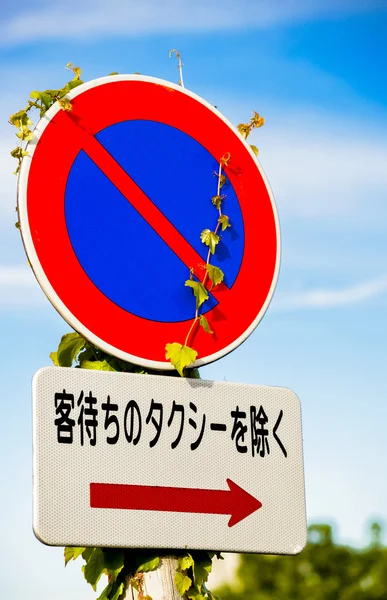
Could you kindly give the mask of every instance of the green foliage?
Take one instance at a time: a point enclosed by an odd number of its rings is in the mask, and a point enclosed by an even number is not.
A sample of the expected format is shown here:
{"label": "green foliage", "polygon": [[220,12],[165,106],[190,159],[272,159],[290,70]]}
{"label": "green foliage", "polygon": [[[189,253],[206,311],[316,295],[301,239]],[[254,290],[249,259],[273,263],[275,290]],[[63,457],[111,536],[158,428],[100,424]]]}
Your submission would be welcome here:
{"label": "green foliage", "polygon": [[64,554],[65,560],[65,566],[67,565],[70,560],[74,560],[80,556],[86,549],[85,547],[66,547],[65,550]]}
{"label": "green foliage", "polygon": [[229,221],[229,217],[223,214],[218,218],[218,222],[221,226],[222,232],[226,230],[229,227],[231,227],[231,225]]}
{"label": "green foliage", "polygon": [[258,148],[254,145],[250,145],[250,147],[256,156],[258,156],[259,152]]}
{"label": "green foliage", "polygon": [[209,247],[211,254],[214,254],[216,249],[217,244],[218,244],[220,239],[218,235],[214,232],[208,229],[204,229],[201,234],[200,237],[201,241],[207,246]]}
{"label": "green foliage", "polygon": [[107,371],[112,371],[112,372],[116,371],[106,360],[98,361],[85,360],[80,363],[80,367],[86,369],[98,370]]}
{"label": "green foliage", "polygon": [[[107,584],[97,600],[118,600],[123,592],[127,582],[139,592],[141,598],[145,600],[146,597],[143,592],[143,574],[157,569],[160,563],[160,555],[164,551],[118,549],[110,548],[72,548],[64,548],[65,565],[81,556],[85,562],[82,568],[85,579],[95,591],[96,587],[102,576],[107,576]],[[203,552],[189,552],[183,551],[177,551],[178,564],[175,576],[175,585],[180,594],[196,600],[211,600],[216,597],[204,586],[212,567],[213,553]]]}
{"label": "green foliage", "polygon": [[160,559],[158,555],[151,554],[149,557],[142,557],[141,561],[137,566],[137,572],[143,572],[143,573],[155,570],[159,566],[160,560]]}
{"label": "green foliage", "polygon": [[185,282],[185,286],[191,287],[194,295],[196,299],[196,310],[198,310],[201,305],[208,299],[208,293],[206,289],[202,283],[192,280],[188,280]]}
{"label": "green foliage", "polygon": [[105,558],[103,550],[100,548],[94,548],[88,560],[83,568],[84,576],[87,582],[93,587],[94,591],[96,590],[96,586],[98,582],[105,570]]}
{"label": "green foliage", "polygon": [[224,196],[220,195],[217,195],[213,196],[211,200],[212,200],[212,204],[218,209],[219,209],[224,198]]}
{"label": "green foliage", "polygon": [[224,278],[224,274],[222,270],[218,267],[214,266],[210,264],[206,264],[206,269],[208,276],[212,283],[212,286],[216,286],[222,282]]}
{"label": "green foliage", "polygon": [[179,594],[193,600],[203,600],[207,599],[211,600],[216,597],[206,588],[205,584],[212,569],[212,563],[213,553],[198,551],[184,553],[178,560],[178,567],[175,576],[175,584]]}
{"label": "green foliage", "polygon": [[166,344],[166,357],[171,363],[183,378],[184,375],[184,369],[196,360],[197,352],[193,349],[185,345],[180,344],[175,342],[176,343],[172,343]]}
{"label": "green foliage", "polygon": [[[250,134],[253,129],[258,128],[263,126],[265,122],[264,118],[259,115],[256,111],[253,111],[249,123],[243,123],[238,125],[237,128],[240,133],[245,140]],[[254,146],[252,148],[254,153],[258,154],[258,149]]]}
{"label": "green foliage", "polygon": [[192,581],[184,572],[178,571],[177,571],[174,579],[176,587],[180,595],[183,596],[190,588],[191,587]]}
{"label": "green foliage", "polygon": [[76,67],[71,63],[67,63],[66,68],[72,70],[74,74],[74,78],[66,84],[63,88],[54,90],[50,89],[39,91],[35,90],[31,92],[27,106],[23,109],[11,115],[9,119],[10,124],[14,126],[19,130],[16,134],[20,141],[19,144],[15,149],[11,151],[11,155],[19,161],[16,169],[15,174],[19,172],[22,160],[28,153],[24,145],[33,139],[33,132],[31,127],[33,123],[29,116],[31,110],[36,109],[39,113],[39,118],[43,117],[47,110],[57,102],[64,111],[72,111],[72,105],[66,94],[84,82],[80,79],[81,71],[80,67]]}
{"label": "green foliage", "polygon": [[211,334],[215,333],[211,329],[207,320],[205,316],[204,315],[200,315],[199,319],[200,325],[204,330],[206,332]]}
{"label": "green foliage", "polygon": [[[241,555],[235,583],[221,587],[217,592],[228,600],[296,600],[381,600],[387,598],[387,549],[380,545],[380,535],[375,546],[375,527],[371,526],[372,541],[369,547],[362,549],[352,548],[334,543],[331,526],[327,525],[312,525],[308,531],[308,545],[298,556]],[[380,524],[376,525],[380,534]]]}
{"label": "green foliage", "polygon": [[86,341],[81,335],[76,332],[73,332],[62,336],[57,352],[50,354],[50,356],[56,366],[71,367],[74,361],[76,361],[79,354],[85,347]]}

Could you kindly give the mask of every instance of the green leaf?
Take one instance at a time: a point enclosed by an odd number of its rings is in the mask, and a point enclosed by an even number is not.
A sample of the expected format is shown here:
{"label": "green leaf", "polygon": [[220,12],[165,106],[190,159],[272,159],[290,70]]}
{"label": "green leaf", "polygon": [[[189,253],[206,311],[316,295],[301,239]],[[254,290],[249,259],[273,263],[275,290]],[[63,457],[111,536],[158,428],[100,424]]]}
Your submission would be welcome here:
{"label": "green leaf", "polygon": [[97,600],[109,600],[109,595],[111,590],[112,590],[114,583],[112,582],[110,582],[104,589],[101,594],[98,598]]}
{"label": "green leaf", "polygon": [[97,361],[83,360],[80,365],[81,368],[93,370],[110,371],[115,372],[115,369],[105,360],[101,361]]}
{"label": "green leaf", "polygon": [[[95,354],[93,351],[93,349],[90,344],[86,344],[84,350],[82,350],[79,354],[77,359],[80,364],[85,361],[89,361],[90,359],[95,358]],[[116,370],[118,369],[113,369]]]}
{"label": "green leaf", "polygon": [[94,548],[92,547],[87,547],[82,554],[82,558],[87,562],[92,554],[94,550]]}
{"label": "green leaf", "polygon": [[212,204],[218,209],[220,208],[223,198],[224,197],[220,195],[217,195],[213,196],[211,200],[212,200]]}
{"label": "green leaf", "polygon": [[219,185],[220,189],[227,183],[227,179],[225,175],[221,174],[223,175],[220,175],[219,181]]}
{"label": "green leaf", "polygon": [[183,571],[186,570],[193,565],[193,559],[192,557],[188,552],[187,555],[178,558],[178,566],[182,572]]}
{"label": "green leaf", "polygon": [[57,356],[58,366],[71,367],[73,362],[77,357],[80,352],[85,346],[87,342],[81,335],[76,332],[72,332],[62,336],[60,343],[58,347]]}
{"label": "green leaf", "polygon": [[201,597],[200,591],[198,587],[197,586],[193,586],[186,592],[186,596],[191,600],[196,600]]}
{"label": "green leaf", "polygon": [[202,585],[202,591],[206,592],[205,593],[205,595],[207,595],[210,600],[219,600],[218,596],[214,595],[206,586],[204,582]]}
{"label": "green leaf", "polygon": [[115,571],[123,569],[124,564],[124,557],[125,559],[124,551],[120,549],[110,548],[106,548],[104,551],[104,560],[105,568],[111,571]]}
{"label": "green leaf", "polygon": [[64,87],[59,90],[58,91],[58,96],[59,98],[63,98],[66,94],[76,87],[83,84],[84,83],[83,81],[78,79],[74,79],[66,84]]}
{"label": "green leaf", "polygon": [[17,146],[15,149],[10,152],[11,156],[15,158],[20,159],[25,156],[28,155],[28,152],[24,150],[23,149],[21,146]]}
{"label": "green leaf", "polygon": [[165,347],[166,353],[166,357],[176,369],[183,378],[184,374],[184,368],[187,367],[196,360],[197,352],[193,349],[187,346],[176,343],[168,343]]}
{"label": "green leaf", "polygon": [[258,156],[259,152],[258,148],[254,145],[250,145],[250,147],[256,156]]}
{"label": "green leaf", "polygon": [[223,281],[224,277],[224,275],[223,271],[219,268],[208,263],[207,262],[206,269],[207,273],[211,281],[213,286],[215,286],[219,284]]}
{"label": "green leaf", "polygon": [[206,230],[203,230],[200,236],[201,241],[207,246],[209,247],[211,253],[214,254],[215,252],[216,246],[219,242],[219,236],[213,232],[208,229],[204,229]]}
{"label": "green leaf", "polygon": [[55,366],[59,366],[57,354],[57,352],[51,352],[49,356]]}
{"label": "green leaf", "polygon": [[207,320],[205,316],[204,315],[200,315],[199,319],[200,321],[200,326],[203,327],[204,331],[211,334],[215,333],[211,329]]}
{"label": "green leaf", "polygon": [[94,548],[92,553],[84,567],[84,575],[86,580],[94,589],[105,569],[104,552],[99,548]]}
{"label": "green leaf", "polygon": [[60,97],[62,98],[58,98],[58,102],[62,110],[63,110],[66,112],[71,112],[72,108],[72,105],[69,99],[65,97]]}
{"label": "green leaf", "polygon": [[238,130],[242,136],[242,137],[246,139],[248,136],[250,132],[250,128],[249,124],[244,124],[242,123],[237,126],[237,128]]}
{"label": "green leaf", "polygon": [[191,288],[196,299],[196,310],[198,310],[201,305],[209,298],[208,293],[206,289],[202,283],[195,281],[191,280],[187,280],[184,285]]}
{"label": "green leaf", "polygon": [[23,117],[27,116],[27,113],[25,109],[23,109],[11,115],[9,119],[9,122],[19,128],[22,123],[23,119]]}
{"label": "green leaf", "polygon": [[75,560],[87,549],[84,547],[66,547],[64,548],[64,552],[65,566],[66,566],[70,560]]}
{"label": "green leaf", "polygon": [[18,138],[24,141],[31,141],[33,138],[33,134],[32,130],[29,129],[27,125],[22,125],[19,131],[16,135]]}
{"label": "green leaf", "polygon": [[189,590],[190,586],[191,588],[192,581],[188,576],[183,573],[179,571],[175,573],[175,577],[174,579],[177,590],[181,597],[182,596]]}
{"label": "green leaf", "polygon": [[30,95],[31,98],[37,99],[41,101],[47,110],[54,102],[54,99],[51,94],[47,92],[33,91]]}
{"label": "green leaf", "polygon": [[200,589],[203,583],[208,580],[209,574],[212,570],[212,563],[211,559],[207,556],[204,555],[200,558],[195,557],[194,562],[193,570],[194,578],[195,585]]}
{"label": "green leaf", "polygon": [[231,227],[231,225],[229,221],[229,217],[226,215],[222,215],[218,218],[218,222],[221,224],[222,230],[223,231],[224,231],[229,227]]}
{"label": "green leaf", "polygon": [[197,379],[201,379],[201,377],[198,369],[196,368],[186,369],[186,377],[188,378]]}
{"label": "green leaf", "polygon": [[74,75],[74,80],[79,80],[80,78],[81,72],[81,68],[77,66],[74,66],[72,62],[70,62],[66,64],[65,68],[73,71]]}
{"label": "green leaf", "polygon": [[117,75],[120,73],[116,72],[113,72],[109,73],[109,76]]}
{"label": "green leaf", "polygon": [[142,572],[144,573],[147,572],[155,570],[159,566],[160,560],[159,556],[153,556],[155,557],[151,558],[145,562],[143,562],[138,566],[136,571],[137,573]]}
{"label": "green leaf", "polygon": [[49,89],[45,90],[45,93],[50,95],[55,101],[57,97],[60,91],[61,90],[55,89],[57,90],[52,89]]}
{"label": "green leaf", "polygon": [[[119,600],[120,596],[123,594],[124,588],[124,584],[123,582],[119,584],[117,588],[112,595],[109,600]],[[116,583],[115,585],[117,585]]]}

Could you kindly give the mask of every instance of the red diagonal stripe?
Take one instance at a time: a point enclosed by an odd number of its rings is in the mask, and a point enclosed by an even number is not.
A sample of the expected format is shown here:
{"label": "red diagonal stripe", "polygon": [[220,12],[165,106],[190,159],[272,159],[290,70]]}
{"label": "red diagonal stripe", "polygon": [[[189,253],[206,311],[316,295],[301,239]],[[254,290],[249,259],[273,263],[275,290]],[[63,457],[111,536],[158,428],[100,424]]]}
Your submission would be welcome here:
{"label": "red diagonal stripe", "polygon": [[[80,138],[81,146],[89,157],[154,230],[189,269],[193,269],[195,275],[201,282],[203,279],[203,268],[206,262],[202,258],[143,191],[113,157],[95,137],[81,125],[75,123],[72,118],[68,118],[73,130],[72,134]],[[210,289],[211,283],[207,277],[206,287]]]}

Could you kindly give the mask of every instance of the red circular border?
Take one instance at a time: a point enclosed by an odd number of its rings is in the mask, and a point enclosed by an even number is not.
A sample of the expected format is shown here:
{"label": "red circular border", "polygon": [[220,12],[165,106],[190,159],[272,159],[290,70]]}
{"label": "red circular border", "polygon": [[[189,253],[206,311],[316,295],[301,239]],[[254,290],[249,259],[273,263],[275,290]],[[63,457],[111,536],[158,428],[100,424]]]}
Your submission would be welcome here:
{"label": "red circular border", "polygon": [[[104,82],[81,93],[72,100],[73,108],[71,112],[60,111],[55,114],[45,128],[34,151],[28,176],[26,205],[31,236],[40,265],[55,292],[71,314],[93,334],[120,351],[147,361],[165,362],[165,343],[175,341],[183,343],[188,330],[187,323],[162,323],[150,321],[131,314],[110,301],[92,282],[84,272],[71,246],[65,222],[64,203],[66,182],[73,163],[81,147],[78,136],[70,135],[75,124],[84,135],[94,135],[103,129],[119,121],[139,119],[157,121],[176,127],[198,141],[218,161],[227,151],[232,155],[227,174],[238,198],[244,221],[245,244],[243,261],[235,283],[231,289],[220,286],[216,294],[218,305],[205,315],[216,333],[211,335],[198,328],[191,343],[197,351],[199,359],[221,352],[238,340],[253,323],[264,306],[276,275],[278,247],[276,220],[270,195],[257,165],[238,134],[218,115],[190,95],[165,85],[146,81],[122,80]],[[194,170],[194,165],[189,165],[187,171]]]}

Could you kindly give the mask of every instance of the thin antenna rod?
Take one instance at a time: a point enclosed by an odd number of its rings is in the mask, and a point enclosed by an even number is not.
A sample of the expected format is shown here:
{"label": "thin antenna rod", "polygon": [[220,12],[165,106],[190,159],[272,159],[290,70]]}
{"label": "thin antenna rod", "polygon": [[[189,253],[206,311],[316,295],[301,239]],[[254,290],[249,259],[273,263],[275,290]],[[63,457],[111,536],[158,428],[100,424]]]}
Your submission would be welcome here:
{"label": "thin antenna rod", "polygon": [[169,53],[169,58],[173,58],[172,57],[175,52],[178,62],[178,66],[180,78],[178,84],[182,86],[184,88],[183,72],[182,69],[183,65],[182,61],[181,56],[178,50],[174,49],[172,49]]}

